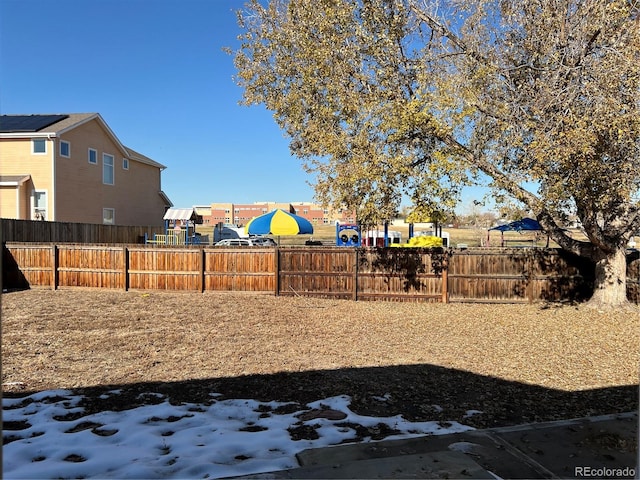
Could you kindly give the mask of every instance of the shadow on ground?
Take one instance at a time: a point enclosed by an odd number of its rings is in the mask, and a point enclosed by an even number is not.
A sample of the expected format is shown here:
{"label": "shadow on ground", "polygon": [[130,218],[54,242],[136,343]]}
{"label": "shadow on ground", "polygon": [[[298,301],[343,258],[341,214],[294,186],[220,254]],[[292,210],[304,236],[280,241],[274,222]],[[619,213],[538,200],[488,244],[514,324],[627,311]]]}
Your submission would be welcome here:
{"label": "shadow on ground", "polygon": [[[222,394],[216,399],[241,398],[269,401],[293,402],[303,407],[310,402],[338,395],[349,395],[352,399],[351,410],[361,415],[380,416],[401,415],[409,421],[456,421],[478,428],[485,428],[634,411],[638,409],[638,385],[612,387],[570,392],[510,381],[428,364],[385,367],[349,368],[342,369],[220,378],[186,380],[182,381],[93,386],[74,390],[85,396],[84,405],[88,413],[107,410],[124,410],[165,400],[145,393],[160,393],[172,403],[188,402],[208,404],[213,401],[212,393]],[[115,389],[121,390],[122,394],[100,397],[104,392]],[[22,391],[4,396],[27,396],[29,392]],[[468,410],[478,410],[483,413],[469,416]]]}

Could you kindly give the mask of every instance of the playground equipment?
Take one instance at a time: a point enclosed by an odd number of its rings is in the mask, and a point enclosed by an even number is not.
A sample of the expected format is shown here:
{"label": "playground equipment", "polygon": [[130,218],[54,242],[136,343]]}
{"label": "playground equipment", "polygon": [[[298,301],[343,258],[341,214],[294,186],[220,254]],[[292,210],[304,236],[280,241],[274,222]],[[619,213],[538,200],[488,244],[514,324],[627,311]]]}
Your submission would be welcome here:
{"label": "playground equipment", "polygon": [[336,223],[336,246],[344,246],[357,247],[361,246],[361,240],[360,229],[359,225],[355,224],[342,224]]}
{"label": "playground equipment", "polygon": [[388,230],[385,225],[384,231],[377,230],[368,230],[364,236],[363,244],[367,246],[383,247],[401,243],[402,239],[402,235],[400,231]]}
{"label": "playground equipment", "polygon": [[152,239],[145,233],[145,243],[163,245],[191,245],[208,244],[209,240],[208,236],[202,236],[195,232],[195,225],[203,223],[202,216],[198,215],[194,208],[169,208],[166,212],[163,218],[165,223],[165,234],[154,234]]}
{"label": "playground equipment", "polygon": [[375,230],[373,229],[369,230],[362,235],[360,226],[356,224],[342,224],[336,223],[336,246],[369,246],[384,247],[393,244],[399,244],[401,241],[401,233],[397,231],[392,231],[388,230],[388,224],[385,224],[384,231]]}
{"label": "playground equipment", "polygon": [[427,235],[421,235],[414,237],[410,238],[406,244],[391,244],[390,247],[407,247],[426,248],[443,247],[443,238],[437,236]]}
{"label": "playground equipment", "polygon": [[420,231],[414,233],[414,225],[409,223],[409,244],[402,244],[402,232],[388,229],[389,224],[385,223],[383,229],[377,228],[369,230],[361,234],[359,225],[353,224],[342,224],[336,223],[336,246],[366,246],[370,247],[409,246],[415,247],[420,246],[442,246],[446,247],[450,244],[449,232],[443,232],[436,223],[433,231]]}
{"label": "playground equipment", "polygon": [[409,224],[409,239],[422,236],[433,237],[437,237],[442,239],[442,246],[447,247],[450,245],[450,234],[447,232],[442,230],[442,226],[437,222],[428,222],[427,225],[428,230],[417,231],[417,232],[414,231],[415,225],[412,223]]}
{"label": "playground equipment", "polygon": [[439,246],[448,247],[450,244],[450,236],[449,232],[443,231],[440,227],[439,232],[437,228],[436,231],[419,231],[414,233],[414,235],[410,236],[410,240],[417,239],[413,242],[421,243],[428,242],[434,242],[431,240],[427,240],[421,239],[421,237],[430,238],[437,238],[441,240],[440,245],[434,245]]}

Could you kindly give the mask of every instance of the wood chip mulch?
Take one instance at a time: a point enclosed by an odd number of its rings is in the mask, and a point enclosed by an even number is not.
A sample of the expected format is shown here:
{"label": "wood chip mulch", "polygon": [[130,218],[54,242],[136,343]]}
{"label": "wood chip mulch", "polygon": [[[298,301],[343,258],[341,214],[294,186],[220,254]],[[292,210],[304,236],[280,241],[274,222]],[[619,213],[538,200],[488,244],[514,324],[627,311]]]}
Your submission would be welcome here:
{"label": "wood chip mulch", "polygon": [[[335,395],[350,395],[352,410],[361,415],[388,416],[402,414],[408,421],[456,421],[479,428],[638,410],[638,366],[640,362],[640,311],[637,307],[601,312],[578,305],[509,305],[364,302],[246,293],[175,293],[70,289],[11,292],[2,295],[2,379],[4,396],[24,396],[32,392],[54,389],[71,389],[84,394],[87,413],[106,409],[120,410],[155,401],[153,393],[165,394],[174,402],[211,402],[215,398],[246,398],[292,402],[292,408]],[[100,397],[106,390],[121,389],[123,394]],[[471,409],[483,412],[470,415]]]}

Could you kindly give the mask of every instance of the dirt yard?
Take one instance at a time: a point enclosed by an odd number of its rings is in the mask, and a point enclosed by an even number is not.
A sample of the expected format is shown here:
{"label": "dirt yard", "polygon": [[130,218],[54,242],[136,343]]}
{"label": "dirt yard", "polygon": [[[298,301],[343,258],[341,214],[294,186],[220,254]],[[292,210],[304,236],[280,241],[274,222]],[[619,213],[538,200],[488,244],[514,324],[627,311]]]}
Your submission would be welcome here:
{"label": "dirt yard", "polygon": [[[352,396],[352,409],[361,414],[390,415],[401,414],[410,420],[458,420],[476,427],[492,426],[629,411],[638,409],[638,366],[640,362],[640,309],[600,313],[580,306],[431,304],[344,301],[296,297],[276,297],[271,294],[125,292],[121,291],[73,290],[34,290],[2,294],[2,381],[5,396],[51,389],[76,389],[91,399],[89,408],[118,410],[149,401],[149,392],[165,393],[175,402],[210,402],[212,393],[220,393],[225,398],[247,398],[305,403],[340,394]],[[118,405],[109,405],[99,395],[114,387],[122,390]],[[467,418],[468,410],[479,410],[484,413]]]}

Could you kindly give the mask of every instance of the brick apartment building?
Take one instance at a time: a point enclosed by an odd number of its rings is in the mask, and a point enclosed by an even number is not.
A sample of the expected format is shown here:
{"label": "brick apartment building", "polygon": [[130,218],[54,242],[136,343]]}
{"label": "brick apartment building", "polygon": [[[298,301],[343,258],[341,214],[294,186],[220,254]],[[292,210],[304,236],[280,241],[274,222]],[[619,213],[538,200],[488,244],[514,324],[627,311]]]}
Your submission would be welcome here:
{"label": "brick apartment building", "polygon": [[331,224],[337,221],[344,223],[351,223],[356,222],[353,213],[347,211],[333,212],[317,204],[306,202],[280,203],[273,202],[256,202],[251,204],[217,203],[195,207],[198,214],[202,216],[204,225],[215,225],[219,223],[233,224],[241,226],[246,224],[253,218],[276,209],[281,209],[309,220],[313,225]]}

